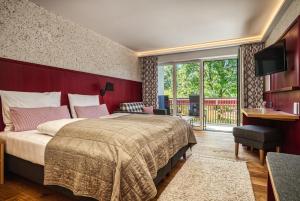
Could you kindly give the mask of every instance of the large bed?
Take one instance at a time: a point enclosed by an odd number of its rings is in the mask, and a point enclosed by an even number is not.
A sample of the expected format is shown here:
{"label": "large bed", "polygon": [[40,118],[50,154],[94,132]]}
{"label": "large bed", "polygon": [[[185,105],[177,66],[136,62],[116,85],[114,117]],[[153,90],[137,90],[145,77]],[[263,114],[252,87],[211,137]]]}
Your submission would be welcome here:
{"label": "large bed", "polygon": [[[18,132],[4,132],[0,134],[0,137],[6,141],[6,170],[24,177],[40,184],[45,184],[45,178],[48,178],[49,182],[47,184],[64,193],[77,199],[84,200],[97,200],[95,196],[88,195],[83,197],[84,192],[76,192],[76,187],[72,186],[65,186],[64,183],[60,183],[53,178],[62,176],[60,175],[52,175],[53,170],[58,167],[45,168],[45,153],[52,156],[55,155],[55,152],[47,151],[47,147],[50,151],[49,142],[54,142],[53,137],[40,133],[35,130],[30,131]],[[171,153],[166,160],[159,160],[159,163],[152,163],[158,165],[158,167],[153,167],[149,169],[157,171],[152,175],[153,183],[156,185],[167,175],[176,164],[179,159],[184,156],[187,149],[195,143],[194,136],[189,134],[187,130],[181,134],[185,142],[180,143],[171,137],[165,146],[176,147]],[[144,115],[128,115],[125,120],[137,122],[137,119],[145,119],[138,123],[144,122],[146,127],[155,122],[161,121],[161,126],[168,121],[172,122],[172,126],[168,128],[166,134],[169,132],[173,136],[173,131],[178,124],[182,124],[184,129],[190,129],[184,121],[177,118],[169,117],[163,117]],[[138,199],[143,199],[148,200],[154,196],[151,193],[157,194],[153,190],[149,190],[136,195],[130,195],[133,196],[146,196]],[[108,119],[118,119],[118,126],[120,123],[120,116],[116,118],[110,118],[105,120],[94,122],[94,120],[87,120],[90,128],[90,123],[95,124],[101,124],[105,125],[109,122],[113,122]],[[144,177],[145,181],[140,187],[145,185],[145,189],[149,189],[152,185]],[[79,127],[84,127],[85,122],[79,122],[79,125],[73,125],[77,131]],[[59,142],[67,136],[59,135],[55,138]],[[118,196],[122,196],[120,189],[120,194],[118,193],[116,200],[123,200]],[[146,162],[147,163],[142,162],[141,164],[146,164],[149,166],[150,163]],[[45,175],[45,169],[48,170],[48,174]],[[70,132],[66,131],[61,133],[67,133],[68,136]],[[62,162],[58,160],[55,162],[59,164]],[[59,158],[60,154],[55,156],[55,158]],[[157,157],[153,155],[153,159],[157,159]],[[138,126],[132,129],[136,129],[141,126]],[[146,121],[149,121],[149,125],[147,125]],[[158,149],[153,152],[151,153],[157,152]],[[71,184],[75,181],[71,180]],[[122,121],[125,121],[124,116]],[[77,196],[74,196],[74,191]],[[162,122],[163,119],[166,122]],[[161,128],[164,130],[167,128]],[[52,159],[47,162],[54,160]],[[92,189],[93,185],[90,186]]]}
{"label": "large bed", "polygon": [[[80,171],[84,171],[93,178],[92,171],[96,177],[100,174],[102,161],[98,159],[108,156],[112,153],[109,145],[100,145],[99,141],[101,137],[110,136],[108,132],[101,132],[109,130],[110,120],[89,120],[79,121],[67,125],[58,131],[54,137],[36,131],[37,125],[33,128],[17,132],[0,132],[0,138],[4,139],[6,143],[5,171],[16,174],[43,185],[49,186],[80,200],[151,200],[157,192],[155,186],[167,175],[176,164],[178,160],[184,156],[188,148],[197,143],[189,125],[182,119],[168,116],[144,115],[139,117],[129,115],[121,120],[125,126],[120,127],[121,123],[114,123],[115,132],[127,143],[123,143],[117,138],[108,139],[118,143],[114,145],[119,149],[114,149],[128,154],[139,161],[139,165],[131,169],[135,173],[135,169],[142,169],[141,177],[131,177],[130,184],[137,185],[140,190],[137,199],[124,198],[125,189],[132,193],[129,188],[124,187],[124,179],[127,175],[106,174],[107,181],[111,183],[113,177],[119,179],[114,185],[114,197],[106,196],[112,194],[112,190],[106,183],[104,188],[96,185],[87,178],[82,178]],[[45,107],[56,107],[56,110],[72,109],[69,94],[96,96],[98,104],[104,100],[110,112],[117,110],[120,103],[128,101],[142,101],[142,82],[123,80],[86,73],[45,66],[0,58],[1,67],[0,82],[0,90],[16,91],[22,92],[16,103],[13,99],[6,100],[1,96],[0,105],[0,131],[8,128],[16,130],[16,124],[9,120],[11,109],[20,112],[29,111],[24,108],[31,108],[35,110],[41,107],[48,111],[53,110]],[[115,84],[114,91],[107,94],[104,99],[99,97],[99,91],[109,81]],[[95,137],[95,145],[99,147],[90,150],[83,147],[95,146],[90,138],[92,133]],[[157,147],[153,144],[148,146],[146,139],[156,139]],[[76,106],[96,106],[84,98],[84,103],[89,102],[90,105],[73,105]],[[128,164],[128,160],[121,160],[118,167],[124,167],[124,161]],[[126,134],[122,138],[120,131],[126,127]],[[73,168],[74,176],[70,175],[67,167]],[[139,178],[147,178],[145,187]],[[149,152],[143,153],[145,147],[152,147]],[[105,147],[107,154],[101,155],[102,147]],[[100,196],[99,189],[106,192],[104,197]],[[136,141],[129,142],[131,135],[136,137]],[[131,145],[135,146],[135,152],[131,152]],[[66,172],[62,176],[60,181],[60,172]],[[59,142],[63,142],[63,146],[58,146]],[[116,169],[114,161],[111,167]],[[83,144],[83,146],[76,146],[76,143]],[[125,122],[132,121],[131,126]],[[144,160],[141,153],[146,154]],[[93,162],[92,154],[97,163]],[[57,113],[53,112],[48,115],[50,116]],[[87,191],[80,191],[87,187]],[[179,137],[173,139],[172,135]],[[68,148],[70,157],[66,157],[68,153]],[[123,148],[129,152],[123,152]],[[82,134],[83,140],[79,139]],[[67,138],[71,139],[69,144]],[[19,124],[19,129],[23,128]],[[63,153],[63,158],[59,153]],[[82,164],[86,168],[81,168]],[[137,119],[145,119],[140,121]]]}

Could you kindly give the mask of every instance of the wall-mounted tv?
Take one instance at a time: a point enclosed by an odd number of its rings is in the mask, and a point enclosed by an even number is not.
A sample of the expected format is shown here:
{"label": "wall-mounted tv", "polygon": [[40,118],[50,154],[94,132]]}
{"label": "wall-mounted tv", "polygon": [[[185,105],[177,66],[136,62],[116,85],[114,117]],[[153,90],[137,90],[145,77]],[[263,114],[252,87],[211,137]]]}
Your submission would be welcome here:
{"label": "wall-mounted tv", "polygon": [[286,52],[285,45],[285,40],[282,40],[258,52],[254,55],[255,59],[255,75],[258,76],[262,76],[287,70]]}

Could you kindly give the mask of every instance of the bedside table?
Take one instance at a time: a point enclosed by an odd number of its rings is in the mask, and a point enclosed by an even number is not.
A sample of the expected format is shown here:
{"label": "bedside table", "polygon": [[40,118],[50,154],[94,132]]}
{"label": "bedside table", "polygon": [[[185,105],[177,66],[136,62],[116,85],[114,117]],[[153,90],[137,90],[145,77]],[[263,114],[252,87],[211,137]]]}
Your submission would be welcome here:
{"label": "bedside table", "polygon": [[4,184],[4,155],[5,149],[4,151],[5,141],[1,139],[0,140],[0,184]]}

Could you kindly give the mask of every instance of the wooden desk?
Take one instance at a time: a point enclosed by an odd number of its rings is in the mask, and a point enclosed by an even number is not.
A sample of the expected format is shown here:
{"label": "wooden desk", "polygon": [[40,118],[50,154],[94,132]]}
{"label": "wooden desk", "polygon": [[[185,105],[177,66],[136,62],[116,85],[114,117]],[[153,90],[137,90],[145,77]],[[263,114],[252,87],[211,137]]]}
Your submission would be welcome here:
{"label": "wooden desk", "polygon": [[245,116],[255,118],[268,119],[272,120],[287,121],[294,121],[299,119],[299,116],[297,115],[292,114],[280,111],[276,111],[272,109],[249,109],[245,108],[240,110],[242,111],[242,112]]}

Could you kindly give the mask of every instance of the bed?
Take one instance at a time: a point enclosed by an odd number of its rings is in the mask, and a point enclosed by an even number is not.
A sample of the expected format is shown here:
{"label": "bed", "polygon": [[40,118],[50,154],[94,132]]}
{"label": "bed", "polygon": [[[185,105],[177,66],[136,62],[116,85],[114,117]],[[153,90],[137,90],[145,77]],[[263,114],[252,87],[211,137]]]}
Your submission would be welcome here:
{"label": "bed", "polygon": [[[48,144],[52,139],[52,137],[47,135],[42,134],[35,130],[30,131],[18,132],[4,132],[0,134],[0,137],[6,141],[6,170],[14,173],[38,183],[43,184],[45,175],[45,152]],[[157,169],[157,173],[153,180],[156,186],[171,170],[176,164],[179,159],[184,156],[187,150],[195,142],[189,141],[193,143],[188,143],[181,147],[176,150],[172,156],[167,160],[165,164]],[[72,192],[66,188],[58,187],[64,185],[53,185],[54,188],[59,191],[80,200],[96,200],[95,198],[87,197],[83,197],[77,194],[75,197]],[[149,118],[147,116],[144,121],[149,121]],[[159,118],[164,118],[162,117],[156,117]],[[112,119],[116,119],[111,117],[110,117]],[[132,118],[132,115],[129,116]],[[140,116],[144,117],[145,115]]]}
{"label": "bed", "polygon": [[[126,101],[142,101],[142,82],[123,80],[86,73],[33,64],[0,58],[1,65],[0,84],[0,90],[13,90],[21,92],[34,92],[35,94],[33,99],[24,98],[24,93],[18,103],[23,103],[19,105],[9,105],[9,107],[15,107],[28,108],[71,106],[70,101],[68,97],[69,93],[85,95],[99,95],[100,88],[108,81],[114,83],[116,87],[113,93],[108,93],[105,98],[106,103],[110,112],[116,111],[120,103]],[[54,138],[41,134],[34,130],[15,133],[2,132],[0,137],[5,139],[6,143],[6,147],[5,170],[16,174],[38,183],[44,184],[45,170],[47,163],[45,159],[47,154],[47,148]],[[185,153],[190,146],[196,142],[189,143],[187,140],[182,146],[176,146],[176,150],[169,155],[168,159],[151,171],[152,179],[151,177],[152,187],[158,184]],[[3,110],[3,97],[1,97],[2,112],[0,112],[0,132],[13,122],[4,121],[9,116],[1,114],[6,114],[6,110]],[[94,200],[91,196],[87,197],[74,196],[72,192],[66,188],[59,187],[53,184],[54,188],[79,200]],[[55,95],[55,101],[48,101],[39,95],[37,99],[37,93],[47,93],[49,92],[60,92],[61,96]],[[172,131],[171,127],[166,130]],[[173,145],[171,140],[169,146]],[[152,129],[144,129],[147,131]],[[48,175],[48,179],[52,177]],[[132,93],[125,93],[130,91]],[[45,100],[45,102],[40,101]]]}

